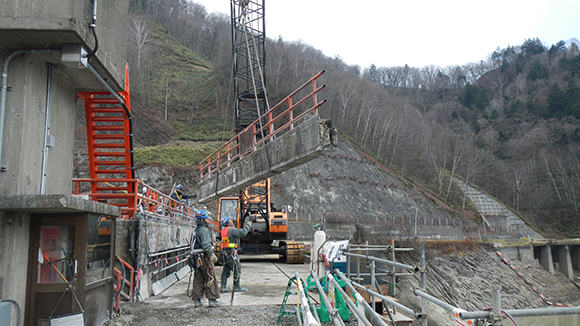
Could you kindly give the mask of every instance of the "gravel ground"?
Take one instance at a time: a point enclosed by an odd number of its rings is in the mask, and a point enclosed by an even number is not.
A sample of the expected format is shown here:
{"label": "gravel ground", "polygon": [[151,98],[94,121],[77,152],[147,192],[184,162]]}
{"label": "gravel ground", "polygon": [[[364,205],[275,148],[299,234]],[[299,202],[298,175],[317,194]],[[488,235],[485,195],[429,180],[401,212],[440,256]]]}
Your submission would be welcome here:
{"label": "gravel ground", "polygon": [[[193,303],[187,295],[189,291],[188,284],[191,280],[186,278],[174,284],[157,296],[153,296],[142,302],[121,302],[121,315],[105,324],[111,326],[139,325],[148,326],[170,326],[200,325],[207,326],[216,325],[263,326],[270,325],[291,326],[298,325],[297,317],[288,315],[282,317],[281,323],[277,322],[289,277],[297,271],[304,280],[309,272],[309,263],[295,265],[280,263],[276,255],[246,255],[242,258],[242,286],[248,288],[247,292],[235,294],[234,304],[230,305],[230,293],[223,294],[219,300],[223,306],[213,308],[207,307],[207,299],[201,299],[205,306],[198,308],[194,308]],[[287,301],[286,310],[295,310],[296,295],[289,295]],[[318,294],[310,292],[310,300],[317,304]],[[221,273],[221,267],[216,266],[216,274],[218,278]],[[355,325],[356,321],[348,321],[347,325]]]}
{"label": "gravel ground", "polygon": [[[273,325],[288,326],[292,326],[299,325],[296,316],[283,316],[281,322],[277,323],[280,310],[280,305],[258,305],[232,306],[226,305],[215,308],[210,308],[206,306],[198,308],[167,308],[154,307],[146,303],[124,303],[123,310],[120,316],[105,324],[109,326],[124,326],[129,325],[152,326],[177,326],[198,325],[211,326],[234,325],[269,326]],[[350,320],[345,325],[356,325],[356,320]]]}

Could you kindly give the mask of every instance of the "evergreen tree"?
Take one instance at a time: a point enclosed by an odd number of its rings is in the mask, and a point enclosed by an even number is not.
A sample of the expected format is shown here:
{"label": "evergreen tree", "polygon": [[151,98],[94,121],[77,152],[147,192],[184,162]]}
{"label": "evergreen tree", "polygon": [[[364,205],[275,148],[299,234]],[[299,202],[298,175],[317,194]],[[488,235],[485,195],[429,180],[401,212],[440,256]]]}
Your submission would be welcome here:
{"label": "evergreen tree", "polygon": [[528,74],[528,79],[532,80],[533,81],[541,79],[548,79],[549,77],[549,72],[547,68],[539,62],[535,62],[532,66],[530,71]]}
{"label": "evergreen tree", "polygon": [[526,57],[530,58],[545,51],[546,50],[539,39],[535,38],[536,39],[526,39],[523,44],[521,48],[523,53]]}
{"label": "evergreen tree", "polygon": [[548,101],[548,109],[546,113],[546,118],[556,118],[560,119],[566,115],[567,106],[567,102],[565,94],[561,90],[559,86],[556,83],[550,90],[547,101]]}
{"label": "evergreen tree", "polygon": [[469,82],[465,87],[464,97],[462,103],[463,105],[470,109],[476,109],[480,110],[484,109],[488,102],[489,101],[487,97],[485,89],[476,85],[471,85]]}

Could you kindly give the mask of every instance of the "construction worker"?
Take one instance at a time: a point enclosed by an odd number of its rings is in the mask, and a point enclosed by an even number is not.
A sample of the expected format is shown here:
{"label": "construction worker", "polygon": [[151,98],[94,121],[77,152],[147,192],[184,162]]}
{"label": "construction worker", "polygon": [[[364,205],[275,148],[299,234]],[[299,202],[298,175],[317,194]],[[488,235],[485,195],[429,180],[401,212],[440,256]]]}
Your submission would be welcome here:
{"label": "construction worker", "polygon": [[194,279],[192,293],[192,297],[195,307],[200,307],[203,305],[201,301],[204,295],[208,300],[209,307],[216,307],[222,305],[217,300],[220,296],[216,278],[214,265],[217,261],[217,257],[214,253],[214,248],[212,244],[212,237],[211,232],[208,227],[208,220],[209,216],[206,211],[202,210],[197,212],[195,217],[197,226],[195,233],[193,248],[193,259]]}
{"label": "construction worker", "polygon": [[247,235],[251,228],[252,223],[248,218],[242,230],[235,227],[233,221],[228,217],[224,217],[221,221],[222,228],[221,233],[222,244],[221,247],[221,253],[223,257],[224,264],[221,276],[221,284],[220,291],[223,293],[228,292],[227,285],[227,280],[229,277],[232,270],[233,272],[233,283],[235,292],[245,292],[247,289],[240,287],[241,267],[239,258],[237,254],[237,239],[241,238]]}
{"label": "construction worker", "polygon": [[180,183],[172,193],[171,192],[170,198],[175,200],[176,201],[181,202],[179,201],[185,200],[190,198],[190,196],[183,193],[183,187]]}

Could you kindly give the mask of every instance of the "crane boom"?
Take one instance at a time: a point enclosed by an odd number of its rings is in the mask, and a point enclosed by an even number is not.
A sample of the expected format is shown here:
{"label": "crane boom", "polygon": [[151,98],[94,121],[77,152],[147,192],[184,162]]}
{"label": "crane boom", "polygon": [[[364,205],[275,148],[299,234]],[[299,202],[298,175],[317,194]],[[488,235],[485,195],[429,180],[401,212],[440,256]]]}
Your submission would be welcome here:
{"label": "crane boom", "polygon": [[233,69],[234,87],[236,96],[235,105],[236,132],[240,132],[269,110],[265,85],[265,65],[266,61],[265,36],[264,0],[231,0],[231,18],[233,61]]}

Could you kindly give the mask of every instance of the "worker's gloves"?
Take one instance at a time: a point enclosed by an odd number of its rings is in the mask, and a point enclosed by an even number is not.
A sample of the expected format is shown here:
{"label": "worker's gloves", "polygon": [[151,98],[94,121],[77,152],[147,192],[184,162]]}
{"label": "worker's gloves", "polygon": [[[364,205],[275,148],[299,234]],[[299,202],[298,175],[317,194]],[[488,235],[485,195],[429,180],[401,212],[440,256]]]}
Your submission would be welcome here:
{"label": "worker's gloves", "polygon": [[246,219],[246,224],[245,222],[247,228],[251,228],[252,226],[252,221],[248,219],[247,221]]}
{"label": "worker's gloves", "polygon": [[213,264],[217,263],[218,259],[216,255],[214,254],[213,254],[210,256],[210,260],[212,264]]}

